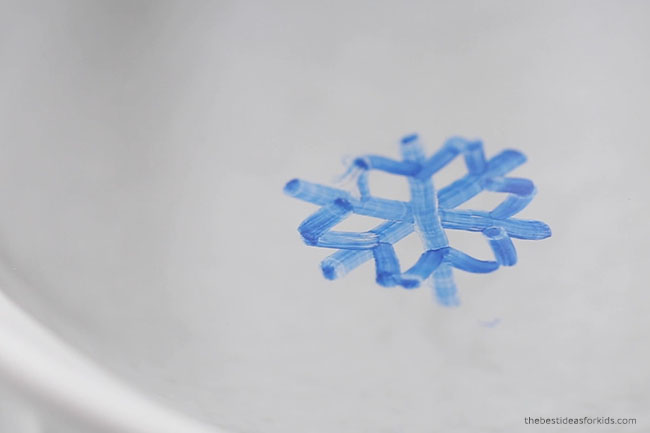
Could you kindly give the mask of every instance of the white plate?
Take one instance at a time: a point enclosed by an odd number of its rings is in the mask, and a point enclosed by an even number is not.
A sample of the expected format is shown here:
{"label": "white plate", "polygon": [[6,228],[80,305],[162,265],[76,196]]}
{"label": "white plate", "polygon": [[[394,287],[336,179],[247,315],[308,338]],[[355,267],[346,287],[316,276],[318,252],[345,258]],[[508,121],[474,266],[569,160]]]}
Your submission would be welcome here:
{"label": "white plate", "polygon": [[[646,53],[648,7],[640,3],[577,4],[528,2],[383,4],[345,1],[319,4],[292,2],[75,3],[6,5],[0,15],[0,285],[4,293],[45,327],[64,352],[80,354],[94,373],[79,373],[80,394],[66,401],[70,386],[63,383],[42,399],[51,410],[73,418],[101,405],[112,420],[144,403],[177,420],[247,432],[450,432],[523,431],[525,417],[586,416],[641,417],[650,405],[648,282],[648,164],[647,127],[650,60]],[[546,241],[517,241],[520,264],[485,276],[456,273],[462,305],[451,310],[435,305],[428,290],[407,291],[377,287],[370,263],[338,281],[324,281],[317,265],[329,252],[302,245],[295,227],[316,208],[282,195],[283,184],[294,176],[326,184],[343,171],[341,156],[368,153],[396,156],[399,137],[417,130],[431,153],[454,133],[483,139],[489,156],[509,147],[523,151],[530,160],[513,174],[534,180],[540,193],[520,216],[547,222],[555,235]],[[452,242],[483,259],[490,252],[480,236],[452,234]],[[388,196],[406,196],[402,180],[376,176],[376,189]],[[97,373],[126,386],[115,395],[89,378]],[[419,255],[420,245],[407,240],[399,249],[405,264]],[[460,174],[460,166],[452,164],[437,182],[446,183]],[[102,429],[101,415],[91,411],[81,422]],[[20,385],[36,390],[50,379]],[[36,368],[47,360],[31,351]],[[16,354],[0,343],[4,359]],[[485,208],[491,197],[471,203]],[[138,404],[118,396],[135,394]]]}

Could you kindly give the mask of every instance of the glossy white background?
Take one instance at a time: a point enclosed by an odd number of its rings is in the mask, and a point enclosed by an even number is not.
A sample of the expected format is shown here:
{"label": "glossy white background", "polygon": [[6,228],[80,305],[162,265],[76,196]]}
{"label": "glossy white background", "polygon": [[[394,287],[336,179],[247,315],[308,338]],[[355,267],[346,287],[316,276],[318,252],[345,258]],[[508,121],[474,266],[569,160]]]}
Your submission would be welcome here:
{"label": "glossy white background", "polygon": [[[650,54],[649,8],[645,2],[234,2],[15,2],[2,2],[0,32],[0,289],[67,344],[152,400],[209,424],[241,432],[520,432],[542,428],[523,425],[524,416],[591,416],[638,417],[638,425],[610,429],[569,427],[566,431],[647,431],[650,406],[649,234],[647,187]],[[437,306],[427,290],[384,289],[375,284],[371,263],[336,282],[323,280],[317,264],[329,252],[302,246],[295,228],[315,208],[281,195],[282,185],[293,176],[326,183],[342,171],[341,156],[372,152],[396,156],[399,137],[417,130],[430,153],[452,134],[483,138],[488,156],[511,147],[527,153],[530,161],[513,174],[534,179],[540,194],[520,216],[546,221],[554,231],[550,240],[516,242],[521,263],[489,275],[455,274],[463,305],[452,310]],[[78,428],[93,429],[93,420],[78,421],[71,409],[45,401],[33,407]],[[490,251],[479,235],[450,234],[455,246],[486,259]],[[406,198],[405,181],[378,175],[370,179],[385,196]],[[406,266],[419,255],[419,241],[409,238],[398,249]],[[442,186],[463,172],[457,163],[435,180]],[[467,204],[483,207],[496,203],[493,196]],[[55,422],[41,422],[36,431],[56,431]],[[20,393],[9,379],[5,401]]]}

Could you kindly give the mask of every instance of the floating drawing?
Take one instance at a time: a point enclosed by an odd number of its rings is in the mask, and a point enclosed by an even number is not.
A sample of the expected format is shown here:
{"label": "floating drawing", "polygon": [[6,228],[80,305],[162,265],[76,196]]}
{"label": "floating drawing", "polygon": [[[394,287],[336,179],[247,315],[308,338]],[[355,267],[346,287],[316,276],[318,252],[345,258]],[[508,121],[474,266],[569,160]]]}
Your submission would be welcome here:
{"label": "floating drawing", "polygon": [[[357,191],[353,192],[296,179],[289,181],[284,188],[286,194],[322,207],[302,222],[298,229],[306,245],[339,249],[321,262],[321,268],[325,278],[334,279],[341,277],[368,260],[374,259],[376,268],[376,282],[384,287],[401,286],[408,289],[418,287],[425,279],[434,287],[436,296],[442,305],[458,305],[457,291],[451,268],[477,273],[494,272],[500,265],[511,266],[517,262],[517,254],[511,238],[537,240],[551,236],[551,229],[544,222],[511,218],[532,200],[536,192],[534,184],[528,179],[503,176],[527,160],[523,154],[514,150],[506,150],[486,161],[482,142],[456,137],[447,140],[443,147],[427,159],[416,134],[401,139],[401,161],[374,155],[365,155],[355,159],[344,176],[355,181]],[[375,197],[370,194],[368,175],[372,169],[406,177],[410,188],[410,201],[406,202]],[[479,232],[486,238],[495,256],[495,261],[485,261],[474,258],[450,246],[444,229],[452,229]],[[402,273],[393,245],[414,231],[420,236],[425,251],[411,268]],[[463,155],[468,174],[439,190],[435,189],[432,176],[459,155]],[[506,193],[505,199],[492,211],[460,210],[455,208],[484,190]],[[333,227],[353,213],[379,218],[386,221],[368,232],[333,231]]]}

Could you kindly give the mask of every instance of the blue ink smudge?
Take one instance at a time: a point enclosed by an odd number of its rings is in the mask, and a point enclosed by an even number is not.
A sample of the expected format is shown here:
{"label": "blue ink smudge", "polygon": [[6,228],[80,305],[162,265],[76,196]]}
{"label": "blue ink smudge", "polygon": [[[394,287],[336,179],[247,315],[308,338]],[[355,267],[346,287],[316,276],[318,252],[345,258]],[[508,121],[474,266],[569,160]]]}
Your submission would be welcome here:
{"label": "blue ink smudge", "polygon": [[[399,286],[408,289],[419,287],[426,280],[435,290],[436,297],[442,305],[451,306],[459,304],[452,268],[475,273],[493,272],[501,266],[514,266],[518,260],[512,238],[534,240],[551,237],[551,229],[544,222],[510,218],[528,205],[536,193],[536,188],[531,180],[503,176],[526,161],[526,157],[518,151],[506,150],[486,161],[482,142],[452,136],[440,149],[427,159],[416,133],[403,138],[400,143],[401,161],[375,155],[364,155],[353,160],[343,178],[356,180],[357,193],[296,179],[289,181],[283,189],[286,194],[322,207],[303,221],[298,229],[306,245],[339,249],[321,262],[321,267],[324,277],[331,280],[341,277],[368,260],[375,259],[376,282],[384,287]],[[372,197],[367,175],[372,169],[407,177],[411,199],[407,202]],[[444,229],[452,229],[479,232],[486,238],[495,256],[495,261],[478,260],[450,246]],[[414,231],[420,236],[425,251],[411,268],[402,273],[393,245]],[[461,154],[469,173],[440,190],[435,189],[432,176]],[[508,194],[506,198],[492,211],[459,210],[455,208],[484,190]],[[334,226],[354,213],[387,220],[368,232],[348,232],[332,230]]]}
{"label": "blue ink smudge", "polygon": [[485,327],[489,328],[493,328],[499,325],[501,321],[501,319],[500,318],[496,318],[489,321],[479,321],[480,324]]}

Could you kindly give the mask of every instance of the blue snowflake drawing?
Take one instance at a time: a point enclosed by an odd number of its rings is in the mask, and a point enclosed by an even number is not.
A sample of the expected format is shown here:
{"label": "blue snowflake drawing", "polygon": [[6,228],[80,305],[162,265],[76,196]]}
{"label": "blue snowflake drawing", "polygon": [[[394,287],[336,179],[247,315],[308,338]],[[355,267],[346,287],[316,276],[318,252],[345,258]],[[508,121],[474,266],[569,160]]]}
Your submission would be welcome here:
{"label": "blue snowflake drawing", "polygon": [[[511,218],[532,200],[536,192],[534,184],[528,179],[504,176],[527,160],[519,151],[506,150],[486,161],[482,142],[453,137],[446,141],[442,148],[427,159],[417,135],[408,135],[400,141],[401,161],[374,155],[367,155],[355,158],[344,176],[355,181],[357,190],[353,192],[296,179],[289,181],[284,188],[286,194],[322,207],[303,221],[298,229],[306,245],[339,249],[320,263],[323,274],[328,279],[338,279],[371,258],[375,261],[377,283],[383,286],[401,286],[408,289],[417,287],[425,280],[435,288],[436,297],[441,304],[449,306],[459,304],[452,268],[477,273],[493,272],[501,266],[513,266],[517,260],[517,254],[511,238],[537,240],[551,236],[551,229],[544,222]],[[410,188],[410,201],[406,202],[375,197],[371,195],[367,176],[372,169],[406,177]],[[444,229],[451,229],[481,232],[488,242],[495,256],[494,262],[476,259],[450,246]],[[402,273],[393,245],[414,231],[418,233],[425,251],[411,268]],[[463,155],[468,174],[439,190],[435,189],[432,176],[459,155]],[[464,210],[454,209],[484,190],[506,193],[505,199],[491,211]],[[353,213],[382,219],[386,221],[368,232],[333,231],[333,227]]]}

